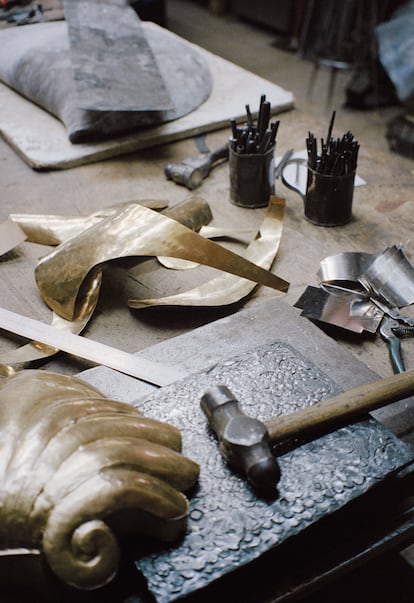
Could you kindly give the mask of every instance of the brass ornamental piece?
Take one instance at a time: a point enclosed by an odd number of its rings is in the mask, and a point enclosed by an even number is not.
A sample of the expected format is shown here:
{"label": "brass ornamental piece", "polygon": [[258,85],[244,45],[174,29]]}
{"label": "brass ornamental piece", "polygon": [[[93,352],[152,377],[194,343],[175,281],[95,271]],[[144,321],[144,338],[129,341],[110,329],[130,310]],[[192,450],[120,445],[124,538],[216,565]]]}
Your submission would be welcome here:
{"label": "brass ornamental piece", "polygon": [[105,398],[98,390],[76,378],[44,371],[25,370],[0,381],[0,422],[2,433],[0,446],[0,546],[3,555],[13,555],[13,550],[40,551],[48,565],[60,580],[77,589],[96,589],[111,581],[117,572],[120,558],[120,539],[141,534],[170,543],[183,536],[187,525],[188,501],[183,493],[195,484],[199,474],[199,465],[181,454],[181,433],[171,425],[144,416],[132,406]]}
{"label": "brass ornamental piece", "polygon": [[161,255],[181,258],[207,265],[282,291],[287,291],[288,283],[270,272],[194,232],[174,220],[142,206],[131,204],[59,246],[40,261],[35,271],[35,278],[43,299],[52,310],[67,320],[73,320],[74,316],[79,313],[78,306],[82,301],[82,294],[89,289],[97,273],[101,272],[103,265],[115,259],[139,256],[156,256]]}

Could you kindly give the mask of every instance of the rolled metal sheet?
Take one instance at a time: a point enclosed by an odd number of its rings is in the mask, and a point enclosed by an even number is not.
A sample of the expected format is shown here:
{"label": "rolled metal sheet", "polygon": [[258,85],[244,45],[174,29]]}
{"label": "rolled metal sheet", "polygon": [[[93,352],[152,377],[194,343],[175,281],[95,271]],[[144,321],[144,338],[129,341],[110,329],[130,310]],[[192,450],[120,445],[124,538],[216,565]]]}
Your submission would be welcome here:
{"label": "rolled metal sheet", "polygon": [[329,282],[341,280],[350,281],[357,281],[361,275],[376,258],[379,254],[374,254],[362,252],[343,252],[338,254],[332,255],[325,258],[320,262],[320,266],[317,274],[321,282]]}
{"label": "rolled metal sheet", "polygon": [[366,285],[369,290],[393,306],[399,307],[403,307],[414,303],[414,268],[411,264],[400,246],[393,246],[385,249],[383,253],[379,254],[360,276],[360,282]]}

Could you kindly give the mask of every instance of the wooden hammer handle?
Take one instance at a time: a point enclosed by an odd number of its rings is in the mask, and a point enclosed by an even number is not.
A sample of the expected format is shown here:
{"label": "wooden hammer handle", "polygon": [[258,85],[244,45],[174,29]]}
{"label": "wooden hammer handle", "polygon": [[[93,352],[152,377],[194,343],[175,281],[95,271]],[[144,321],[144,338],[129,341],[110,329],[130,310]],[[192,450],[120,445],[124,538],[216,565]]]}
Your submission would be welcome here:
{"label": "wooden hammer handle", "polygon": [[318,431],[321,429],[333,426],[345,420],[349,422],[375,409],[397,401],[414,394],[414,369],[361,385],[331,398],[322,401],[293,413],[266,421],[265,424],[268,430],[271,443],[275,444],[281,441],[302,435],[314,429]]}

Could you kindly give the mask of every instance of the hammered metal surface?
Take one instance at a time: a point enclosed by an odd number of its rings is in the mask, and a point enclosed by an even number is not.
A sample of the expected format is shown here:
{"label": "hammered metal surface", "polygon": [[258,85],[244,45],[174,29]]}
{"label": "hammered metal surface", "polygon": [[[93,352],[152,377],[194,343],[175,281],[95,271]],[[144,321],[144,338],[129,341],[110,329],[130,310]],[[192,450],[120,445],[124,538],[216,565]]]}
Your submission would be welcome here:
{"label": "hammered metal surface", "polygon": [[364,493],[409,461],[412,455],[406,446],[385,428],[371,418],[342,428],[287,452],[279,458],[282,475],[274,500],[259,499],[244,480],[228,469],[220,455],[215,437],[209,430],[200,407],[200,399],[205,390],[213,384],[222,383],[228,386],[240,401],[245,413],[264,420],[273,416],[282,415],[340,393],[334,382],[294,349],[288,345],[277,342],[221,363],[156,392],[135,404],[147,415],[167,421],[180,428],[183,436],[183,453],[200,463],[201,473],[197,490],[191,497],[187,536],[176,547],[143,551],[136,563],[148,582],[148,587],[159,603],[166,603],[188,595],[237,568],[248,563]]}

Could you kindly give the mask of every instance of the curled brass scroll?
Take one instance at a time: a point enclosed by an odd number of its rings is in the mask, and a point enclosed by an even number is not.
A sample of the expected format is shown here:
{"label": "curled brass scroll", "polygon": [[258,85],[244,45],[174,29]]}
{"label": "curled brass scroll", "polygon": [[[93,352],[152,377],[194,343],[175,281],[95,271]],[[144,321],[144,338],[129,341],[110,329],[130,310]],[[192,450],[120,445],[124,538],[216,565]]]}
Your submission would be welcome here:
{"label": "curled brass scroll", "polygon": [[35,277],[40,292],[47,305],[60,316],[70,321],[77,313],[77,305],[84,291],[87,291],[96,274],[102,270],[103,265],[115,259],[138,256],[156,256],[161,255],[185,259],[207,265],[285,292],[289,285],[286,281],[242,257],[203,237],[172,219],[139,205],[131,204],[59,246],[47,256],[41,259],[35,271]]}
{"label": "curled brass scroll", "polygon": [[[246,296],[253,290],[255,284],[242,278],[229,274],[223,274],[191,290],[176,295],[153,299],[129,300],[128,305],[132,308],[143,308],[153,306],[219,306],[234,303]],[[264,220],[256,237],[247,248],[244,255],[246,259],[265,269],[270,269],[278,250],[282,233],[285,203],[284,199],[272,195]]]}
{"label": "curled brass scroll", "polygon": [[0,445],[0,548],[4,556],[18,549],[40,551],[53,572],[65,583],[79,589],[96,589],[109,582],[117,573],[120,556],[119,540],[142,533],[166,542],[173,542],[185,533],[189,502],[184,493],[195,484],[199,474],[199,465],[181,454],[181,433],[173,426],[144,416],[131,405],[107,399],[100,391],[76,378],[44,371],[24,370],[0,381],[0,426],[2,434]]}

